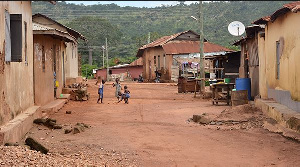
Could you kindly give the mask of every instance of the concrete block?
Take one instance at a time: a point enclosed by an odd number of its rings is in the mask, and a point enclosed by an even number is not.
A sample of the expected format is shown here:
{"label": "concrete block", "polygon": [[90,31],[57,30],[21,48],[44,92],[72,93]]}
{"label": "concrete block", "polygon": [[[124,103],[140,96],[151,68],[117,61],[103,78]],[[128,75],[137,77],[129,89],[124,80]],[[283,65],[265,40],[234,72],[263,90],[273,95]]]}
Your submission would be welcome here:
{"label": "concrete block", "polygon": [[83,80],[82,76],[78,76],[80,77],[76,77],[76,83],[82,83],[83,81]]}
{"label": "concrete block", "polygon": [[55,100],[51,102],[46,105],[41,107],[39,110],[41,110],[42,114],[43,112],[43,117],[49,116],[50,115],[62,108],[64,105],[68,100],[66,99],[59,99]]}
{"label": "concrete block", "polygon": [[262,109],[263,112],[268,116],[274,119],[275,120],[281,125],[287,128],[289,128],[297,131],[300,132],[300,114],[284,105],[278,103],[273,100],[269,100],[255,99],[255,106]]}
{"label": "concrete block", "polygon": [[76,83],[76,78],[72,78],[68,77],[66,79],[66,83],[64,84],[69,85],[73,85],[71,84]]}
{"label": "concrete block", "polygon": [[70,94],[62,94],[57,98],[60,99],[65,99],[70,100]]}
{"label": "concrete block", "polygon": [[76,88],[63,88],[62,90],[62,94],[71,94],[72,90],[76,90]]}
{"label": "concrete block", "polygon": [[35,106],[28,108],[26,111],[20,114],[12,120],[10,121],[6,124],[0,127],[0,144],[2,145],[9,142],[14,142],[12,143],[18,142],[22,139],[27,132],[32,128],[33,124],[33,120],[37,118],[41,117],[42,114],[40,110],[37,110],[41,107],[39,106]]}

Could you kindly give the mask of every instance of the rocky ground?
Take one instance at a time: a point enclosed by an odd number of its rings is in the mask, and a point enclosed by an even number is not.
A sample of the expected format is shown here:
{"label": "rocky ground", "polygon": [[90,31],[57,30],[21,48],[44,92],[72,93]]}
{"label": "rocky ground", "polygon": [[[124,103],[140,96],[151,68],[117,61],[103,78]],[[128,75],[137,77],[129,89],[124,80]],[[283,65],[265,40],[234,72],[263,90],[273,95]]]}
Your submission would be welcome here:
{"label": "rocky ground", "polygon": [[[104,104],[97,104],[97,88],[94,81],[89,81],[88,89],[91,94],[91,100],[82,102],[69,101],[61,110],[50,116],[61,129],[52,129],[55,124],[51,123],[52,128],[45,124],[36,124],[27,135],[35,139],[50,150],[46,155],[20,146],[0,146],[0,165],[5,166],[122,166],[275,166],[300,166],[300,145],[296,142],[283,137],[279,134],[269,132],[262,127],[264,121],[268,119],[261,111],[250,105],[245,105],[232,108],[225,105],[213,106],[209,100],[203,100],[199,98],[193,98],[193,94],[177,94],[177,87],[171,84],[122,83],[122,86],[127,85],[131,93],[129,104],[117,103],[111,83],[106,83],[104,89]],[[84,128],[79,128],[79,132],[75,133],[74,128],[78,126],[79,122],[88,126]],[[192,118],[196,115],[206,123],[195,123]],[[71,131],[66,133],[66,128]],[[20,145],[24,144],[25,139]]]}

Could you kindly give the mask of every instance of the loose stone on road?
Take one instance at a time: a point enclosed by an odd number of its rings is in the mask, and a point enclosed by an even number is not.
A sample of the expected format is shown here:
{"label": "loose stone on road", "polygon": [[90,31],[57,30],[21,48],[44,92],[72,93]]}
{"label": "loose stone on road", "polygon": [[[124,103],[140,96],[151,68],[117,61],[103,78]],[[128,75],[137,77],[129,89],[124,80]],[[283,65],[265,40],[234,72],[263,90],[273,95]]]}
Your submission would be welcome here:
{"label": "loose stone on road", "polygon": [[[37,139],[43,138],[42,142],[49,150],[50,155],[38,155],[42,157],[48,156],[59,159],[67,158],[81,165],[74,160],[82,160],[87,163],[97,166],[209,166],[300,166],[300,147],[299,143],[289,140],[276,133],[272,133],[262,128],[259,122],[264,118],[259,111],[252,111],[240,116],[238,110],[230,110],[230,106],[212,106],[210,101],[197,98],[193,98],[194,94],[177,94],[177,85],[160,83],[156,84],[140,83],[126,83],[130,92],[130,104],[118,103],[114,95],[114,89],[111,82],[105,83],[103,104],[97,104],[97,86],[90,80],[88,90],[91,94],[89,101],[69,101],[59,112],[52,114],[51,118],[57,120],[58,124],[62,125],[63,129],[52,129],[36,124],[28,134]],[[79,122],[91,126],[80,133],[65,133],[64,127],[70,128]],[[203,114],[212,119],[208,125],[187,121],[194,116]],[[247,124],[242,129],[244,121],[249,119],[251,124]],[[251,113],[256,115],[254,120],[250,119]],[[4,150],[10,147],[1,148],[1,152],[10,153]],[[66,111],[71,111],[71,114],[66,114]],[[224,125],[217,125],[223,121]],[[20,146],[14,148],[19,149]]]}

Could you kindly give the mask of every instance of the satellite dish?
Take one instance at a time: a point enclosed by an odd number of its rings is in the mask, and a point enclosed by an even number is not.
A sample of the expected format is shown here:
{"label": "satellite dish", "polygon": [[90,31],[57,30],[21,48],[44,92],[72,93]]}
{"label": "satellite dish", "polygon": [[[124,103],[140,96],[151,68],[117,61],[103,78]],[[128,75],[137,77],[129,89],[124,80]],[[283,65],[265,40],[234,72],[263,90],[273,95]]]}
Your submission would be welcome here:
{"label": "satellite dish", "polygon": [[228,29],[229,33],[235,36],[239,36],[243,34],[245,31],[245,26],[243,25],[244,24],[238,21],[234,21],[232,22],[228,25]]}

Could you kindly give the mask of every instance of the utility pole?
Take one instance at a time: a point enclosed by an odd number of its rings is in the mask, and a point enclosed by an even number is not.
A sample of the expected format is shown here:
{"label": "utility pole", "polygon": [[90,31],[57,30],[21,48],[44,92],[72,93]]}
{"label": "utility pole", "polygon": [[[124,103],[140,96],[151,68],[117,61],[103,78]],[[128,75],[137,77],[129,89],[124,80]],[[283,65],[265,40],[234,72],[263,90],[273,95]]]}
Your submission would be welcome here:
{"label": "utility pole", "polygon": [[104,62],[105,59],[105,54],[104,50],[105,50],[104,46],[102,46],[103,56],[103,70],[104,68],[105,63],[104,65],[105,61]]}
{"label": "utility pole", "polygon": [[148,43],[150,43],[151,33],[149,31],[148,36]]}
{"label": "utility pole", "polygon": [[106,44],[106,46],[105,47],[106,51],[107,65],[107,75],[106,80],[109,81],[109,70],[108,57],[108,49],[107,42],[107,38],[105,38],[106,42],[105,40]]}
{"label": "utility pole", "polygon": [[200,76],[201,80],[200,84],[201,92],[204,93],[205,91],[205,75],[204,68],[205,70],[204,55],[204,51],[203,49],[204,45],[203,28],[203,12],[202,1],[199,1],[199,8],[200,16],[199,14],[200,30]]}
{"label": "utility pole", "polygon": [[92,57],[92,52],[93,50],[90,46],[89,48],[89,65],[92,65],[93,60]]}

